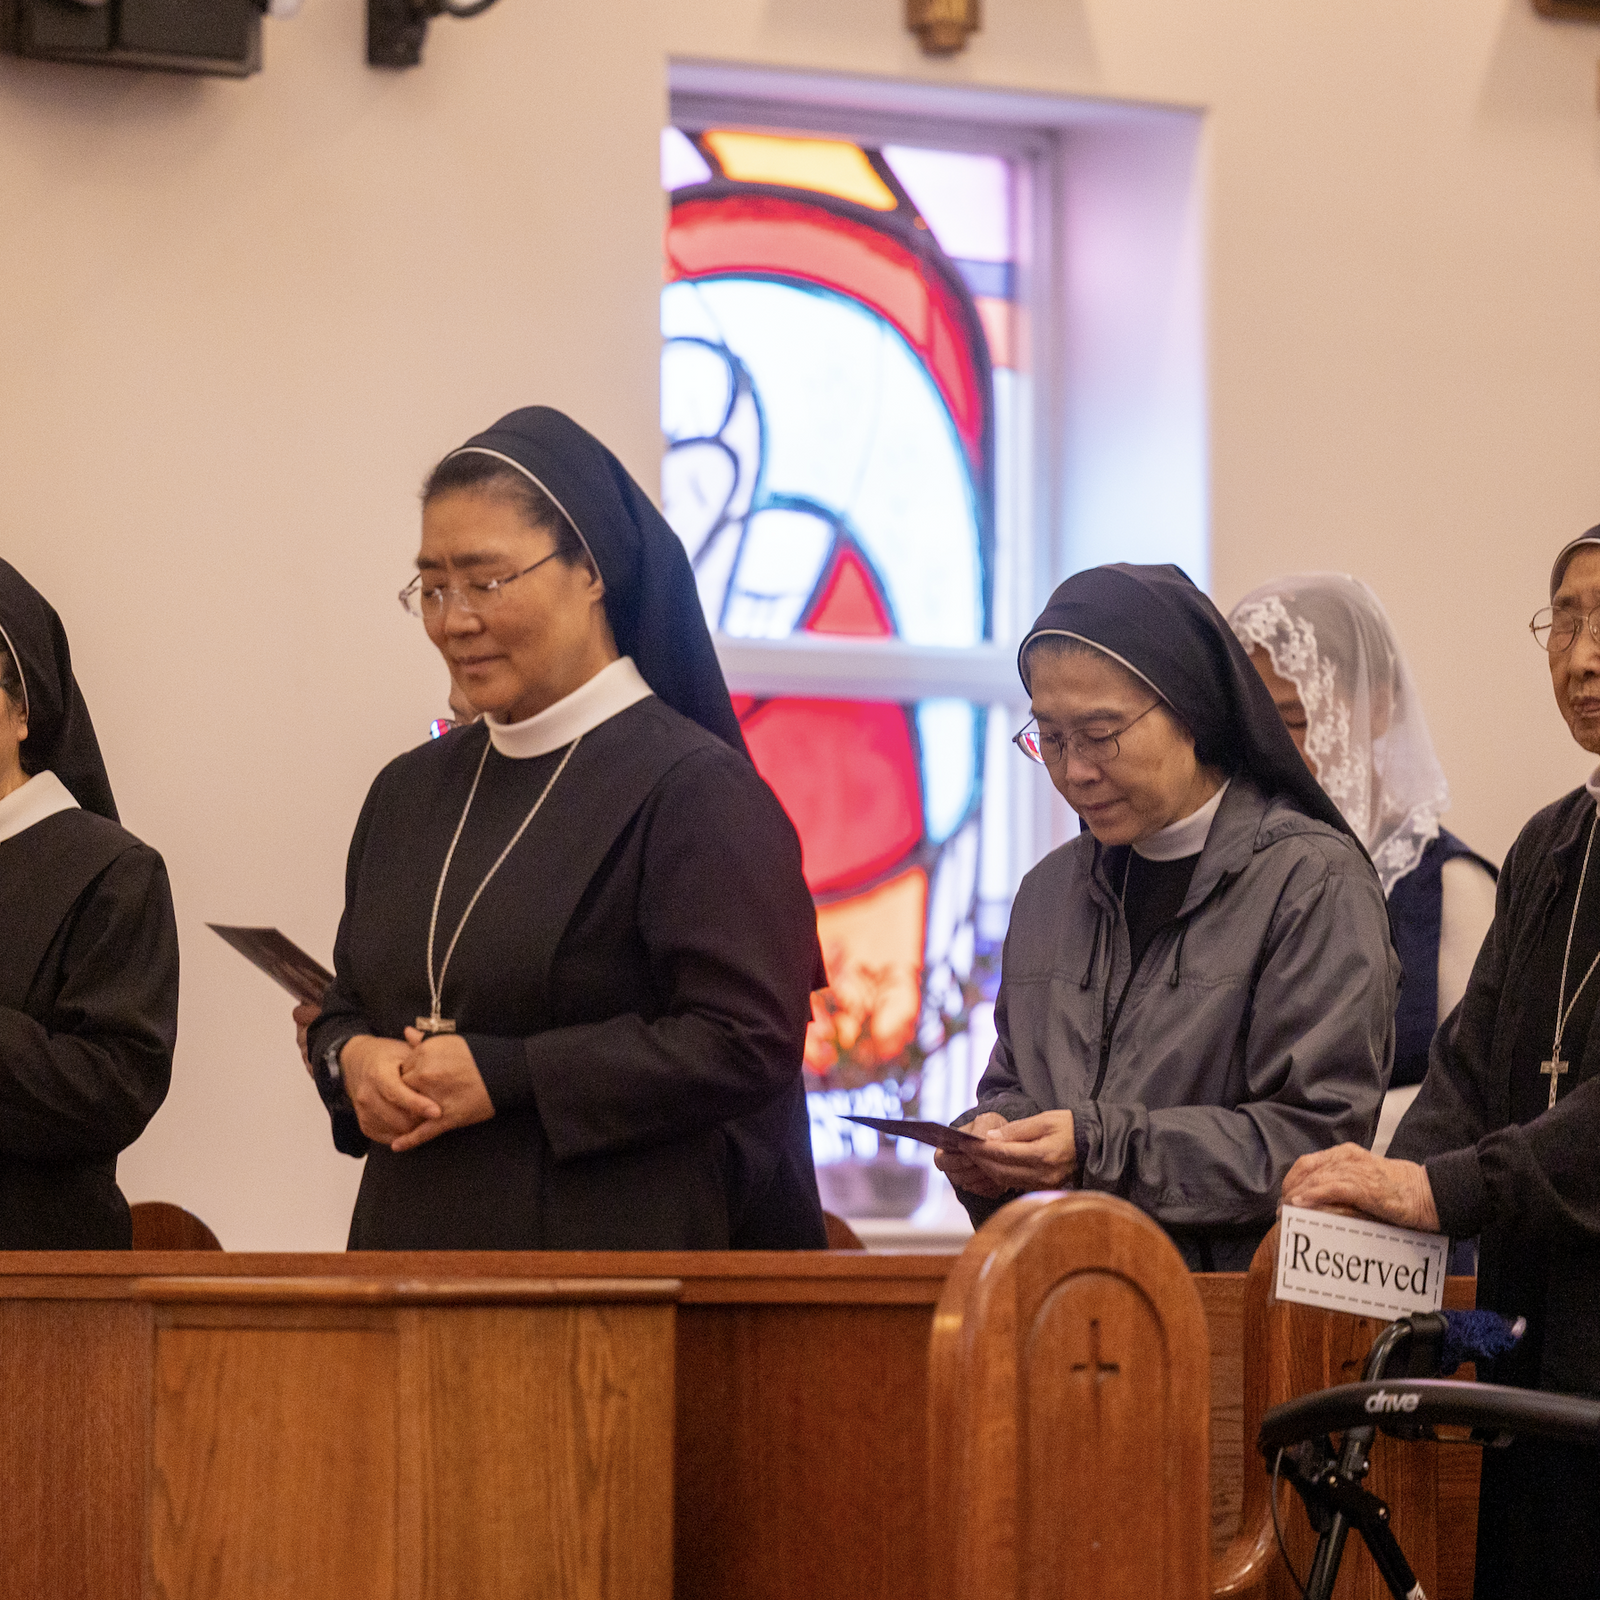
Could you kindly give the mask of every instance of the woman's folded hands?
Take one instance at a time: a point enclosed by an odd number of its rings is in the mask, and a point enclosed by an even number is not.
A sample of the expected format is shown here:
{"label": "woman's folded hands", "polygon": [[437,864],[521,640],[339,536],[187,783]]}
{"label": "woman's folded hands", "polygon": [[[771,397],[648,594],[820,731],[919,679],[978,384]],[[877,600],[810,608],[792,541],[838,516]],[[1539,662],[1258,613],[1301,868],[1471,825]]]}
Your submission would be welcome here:
{"label": "woman's folded hands", "polygon": [[341,1052],[340,1065],[348,1095],[366,1137],[402,1154],[448,1131],[493,1118],[494,1108],[466,1041],[456,1034],[425,1035],[415,1028],[406,1028],[404,1041],[362,1035],[350,1040]]}

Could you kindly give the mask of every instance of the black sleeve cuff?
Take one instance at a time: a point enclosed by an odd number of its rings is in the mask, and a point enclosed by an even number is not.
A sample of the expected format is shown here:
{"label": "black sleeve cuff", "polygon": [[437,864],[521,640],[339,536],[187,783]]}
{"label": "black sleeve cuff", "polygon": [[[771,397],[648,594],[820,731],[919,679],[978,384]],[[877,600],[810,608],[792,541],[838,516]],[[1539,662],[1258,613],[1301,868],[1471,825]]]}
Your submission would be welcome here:
{"label": "black sleeve cuff", "polygon": [[1489,1207],[1488,1192],[1477,1147],[1467,1147],[1430,1158],[1424,1163],[1442,1230],[1453,1239],[1473,1238],[1480,1233],[1486,1221]]}
{"label": "black sleeve cuff", "polygon": [[506,1112],[532,1099],[533,1090],[522,1039],[467,1033],[462,1036],[470,1050],[486,1090],[497,1114]]}
{"label": "black sleeve cuff", "polygon": [[1071,1188],[1082,1189],[1084,1185],[1084,1178],[1091,1151],[1091,1140],[1081,1108],[1072,1108],[1074,1112],[1075,1167],[1070,1183]]}
{"label": "black sleeve cuff", "polygon": [[361,1130],[342,1076],[335,1077],[328,1059],[331,1054],[336,1061],[339,1053],[356,1033],[352,1031],[341,1036],[326,1035],[317,1041],[321,1049],[309,1052],[313,1065],[313,1079],[319,1095],[330,1115],[333,1143],[339,1152],[358,1158],[368,1154],[369,1142]]}
{"label": "black sleeve cuff", "polygon": [[313,1068],[313,1081],[325,1106],[331,1113],[348,1112],[352,1110],[344,1081],[336,1066],[340,1053],[357,1033],[353,1030],[342,1034],[323,1034],[308,1052]]}

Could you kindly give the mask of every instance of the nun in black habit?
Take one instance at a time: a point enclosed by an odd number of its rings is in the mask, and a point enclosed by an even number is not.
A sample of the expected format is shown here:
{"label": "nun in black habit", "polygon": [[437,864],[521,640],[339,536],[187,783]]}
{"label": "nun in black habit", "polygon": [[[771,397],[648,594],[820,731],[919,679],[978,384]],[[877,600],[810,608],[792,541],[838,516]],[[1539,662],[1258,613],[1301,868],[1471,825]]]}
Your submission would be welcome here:
{"label": "nun in black habit", "polygon": [[1044,859],[1023,881],[1011,915],[995,1017],[998,1038],[972,1110],[961,1119],[990,1142],[975,1158],[937,1157],[978,1221],[1016,1192],[1067,1186],[1106,1190],[1133,1201],[1168,1229],[1193,1269],[1242,1271],[1272,1223],[1283,1177],[1298,1156],[1348,1140],[1369,1141],[1393,1061],[1397,968],[1379,879],[1347,823],[1303,763],[1249,659],[1213,605],[1177,567],[1114,565],[1079,573],[1057,589],[1018,652],[1035,719],[1016,741],[1048,774],[1088,830]]}
{"label": "nun in black habit", "polygon": [[168,1091],[177,1019],[178,945],[167,875],[160,855],[121,828],[92,723],[73,674],[65,631],[52,607],[8,564],[0,559],[0,1249],[129,1249],[131,1214],[116,1181],[116,1156],[141,1133]]}
{"label": "nun in black habit", "polygon": [[[1404,1226],[1480,1239],[1476,1305],[1527,1323],[1517,1347],[1477,1370],[1481,1380],[1522,1387],[1600,1397],[1600,936],[1599,767],[1587,781],[1531,816],[1508,853],[1498,881],[1496,911],[1462,999],[1434,1035],[1427,1073],[1384,1158],[1350,1145],[1301,1160],[1285,1179],[1284,1201],[1314,1207],[1345,1207]],[[1589,1444],[1525,1438],[1483,1453],[1474,1594],[1482,1600],[1533,1600],[1600,1593],[1600,1450]],[[1600,537],[1599,525],[1561,548],[1549,576],[1549,605],[1530,620],[1530,630],[1545,656],[1556,704],[1575,744],[1600,757]]]}
{"label": "nun in black habit", "polygon": [[395,759],[373,783],[351,844],[334,982],[309,1036],[310,1058],[341,1149],[367,1158],[349,1237],[351,1249],[823,1248],[826,1238],[811,1159],[801,1069],[811,990],[825,980],[795,830],[749,760],[679,540],[610,451],[558,411],[532,407],[513,413],[442,460],[425,487],[418,576],[402,595],[482,719]]}

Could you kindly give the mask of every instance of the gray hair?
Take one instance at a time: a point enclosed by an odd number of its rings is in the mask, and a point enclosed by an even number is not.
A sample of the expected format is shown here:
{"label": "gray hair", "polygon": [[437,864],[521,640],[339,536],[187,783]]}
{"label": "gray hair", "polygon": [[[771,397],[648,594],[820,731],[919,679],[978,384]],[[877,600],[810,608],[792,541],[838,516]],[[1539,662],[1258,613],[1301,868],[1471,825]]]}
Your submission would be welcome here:
{"label": "gray hair", "polygon": [[4,637],[0,634],[0,689],[13,703],[19,712],[25,710],[26,696],[19,668]]}
{"label": "gray hair", "polygon": [[590,563],[590,551],[562,509],[533,480],[497,458],[471,449],[452,452],[437,464],[425,482],[421,496],[424,507],[435,498],[453,492],[474,493],[501,500],[512,506],[529,529],[547,528],[556,539],[556,556],[564,566],[580,566]]}
{"label": "gray hair", "polygon": [[[1154,686],[1114,654],[1088,640],[1069,633],[1045,630],[1026,640],[1020,652],[1019,669],[1025,685],[1031,690],[1032,662],[1041,659],[1055,660],[1079,657],[1088,657],[1102,661],[1124,673],[1137,687],[1155,690]],[[1160,697],[1165,704],[1165,695]]]}
{"label": "gray hair", "polygon": [[[27,701],[25,686],[18,665],[4,636],[0,632],[0,692],[16,712],[26,715]],[[27,761],[25,744],[19,757],[24,773],[31,777],[35,774],[33,766]]]}

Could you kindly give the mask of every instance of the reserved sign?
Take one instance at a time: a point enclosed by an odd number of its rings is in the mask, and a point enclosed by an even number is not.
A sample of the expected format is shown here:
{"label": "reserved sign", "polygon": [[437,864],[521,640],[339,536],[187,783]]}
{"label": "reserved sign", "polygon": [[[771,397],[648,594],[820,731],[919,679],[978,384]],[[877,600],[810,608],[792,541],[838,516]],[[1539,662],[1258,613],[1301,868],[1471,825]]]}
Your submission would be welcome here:
{"label": "reserved sign", "polygon": [[1448,1238],[1363,1219],[1284,1205],[1281,1209],[1276,1292],[1278,1299],[1388,1319],[1440,1309],[1448,1250]]}

